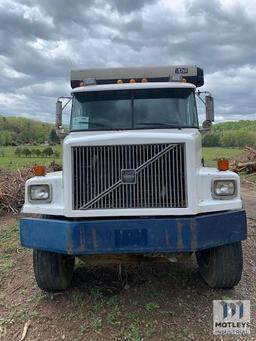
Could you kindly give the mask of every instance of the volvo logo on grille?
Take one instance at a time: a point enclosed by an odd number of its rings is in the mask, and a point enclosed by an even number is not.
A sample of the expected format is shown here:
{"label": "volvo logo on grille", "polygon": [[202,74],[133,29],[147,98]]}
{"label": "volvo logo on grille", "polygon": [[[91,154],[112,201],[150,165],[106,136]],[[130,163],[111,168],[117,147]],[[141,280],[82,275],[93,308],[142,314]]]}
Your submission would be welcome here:
{"label": "volvo logo on grille", "polygon": [[136,184],[136,173],[135,169],[122,169],[121,172],[121,180],[123,184]]}

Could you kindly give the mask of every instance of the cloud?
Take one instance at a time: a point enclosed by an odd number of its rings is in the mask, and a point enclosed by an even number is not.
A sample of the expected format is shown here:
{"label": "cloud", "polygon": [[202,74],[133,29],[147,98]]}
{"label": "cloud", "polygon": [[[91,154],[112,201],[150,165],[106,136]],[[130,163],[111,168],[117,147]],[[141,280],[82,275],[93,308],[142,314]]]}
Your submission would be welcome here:
{"label": "cloud", "polygon": [[[54,122],[55,98],[70,93],[69,82],[70,69],[76,68],[152,65],[163,65],[179,63],[197,64],[205,70],[205,89],[210,90],[215,98],[216,118],[220,121],[234,119],[256,119],[254,80],[256,74],[255,47],[256,26],[255,22],[256,8],[254,1],[243,2],[238,0],[214,0],[207,2],[200,0],[192,0],[175,2],[166,0],[112,0],[108,1],[98,0],[79,0],[72,2],[57,0],[53,1],[25,0],[2,0],[0,4],[0,97],[1,113],[8,115],[17,115],[37,118]],[[200,118],[203,119],[203,110],[200,106]]]}

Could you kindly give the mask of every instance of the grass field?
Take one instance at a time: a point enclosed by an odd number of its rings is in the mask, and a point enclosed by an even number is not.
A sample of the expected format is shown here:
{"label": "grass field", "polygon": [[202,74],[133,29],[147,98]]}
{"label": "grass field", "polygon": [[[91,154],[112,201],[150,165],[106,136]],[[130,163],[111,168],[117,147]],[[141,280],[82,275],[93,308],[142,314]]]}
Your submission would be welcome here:
{"label": "grass field", "polygon": [[[7,146],[9,147],[0,147],[0,169],[9,170],[15,170],[19,168],[21,168],[25,166],[39,164],[48,166],[54,159],[57,164],[62,164],[62,146],[58,145],[57,145],[52,147],[52,148],[54,152],[58,152],[61,156],[59,158],[49,157],[46,158],[42,157],[18,157],[15,155],[15,151],[17,147]],[[38,149],[42,151],[43,149],[47,147],[48,146],[27,146],[30,150],[34,149]],[[2,151],[4,155],[3,157],[2,155]]]}
{"label": "grass field", "polygon": [[223,157],[228,158],[232,158],[236,156],[237,156],[243,152],[243,149],[237,148],[232,148],[214,147],[204,147],[203,150],[203,156],[205,161],[205,165],[208,166],[214,167],[216,166],[216,162],[218,158],[222,158]]}
{"label": "grass field", "polygon": [[[53,147],[53,150],[59,152],[60,156],[59,158],[49,157],[45,158],[39,157],[40,158],[34,157],[16,157],[15,152],[16,147],[0,147],[0,155],[2,151],[5,156],[0,156],[0,165],[0,169],[11,170],[15,170],[24,166],[38,164],[46,165],[46,166],[50,164],[53,159],[57,164],[62,164],[62,146],[58,145]],[[242,149],[236,148],[206,147],[208,148],[203,148],[203,155],[205,162],[205,166],[211,166],[215,167],[217,159],[222,157],[231,158],[238,155],[242,153]],[[38,149],[42,150],[47,146],[30,146],[32,147],[26,146],[30,149]]]}

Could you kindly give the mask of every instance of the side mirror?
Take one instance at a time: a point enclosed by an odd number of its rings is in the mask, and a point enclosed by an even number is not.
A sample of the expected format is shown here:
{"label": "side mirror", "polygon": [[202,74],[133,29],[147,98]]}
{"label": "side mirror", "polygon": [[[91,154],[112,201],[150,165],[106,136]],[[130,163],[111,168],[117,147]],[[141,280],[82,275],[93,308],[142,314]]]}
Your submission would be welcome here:
{"label": "side mirror", "polygon": [[205,96],[205,100],[206,114],[206,121],[214,122],[214,99],[213,97],[208,95],[209,96]]}
{"label": "side mirror", "polygon": [[[62,96],[57,99],[56,106],[56,120],[55,124],[56,128],[56,133],[60,139],[63,139],[65,136],[65,132],[63,127],[62,126],[62,115],[64,110],[70,102],[72,99],[72,97]],[[62,104],[62,101],[59,99],[63,99],[67,101],[66,102],[63,106]]]}
{"label": "side mirror", "polygon": [[57,99],[56,106],[56,130],[60,129],[62,126],[62,101],[58,100]]}

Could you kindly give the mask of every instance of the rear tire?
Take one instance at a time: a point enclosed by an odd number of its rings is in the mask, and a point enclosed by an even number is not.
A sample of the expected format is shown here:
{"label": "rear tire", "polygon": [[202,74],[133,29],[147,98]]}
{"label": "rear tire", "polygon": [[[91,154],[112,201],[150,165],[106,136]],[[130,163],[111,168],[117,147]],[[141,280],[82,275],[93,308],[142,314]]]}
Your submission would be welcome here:
{"label": "rear tire", "polygon": [[221,246],[201,251],[196,253],[197,261],[199,266],[199,270],[203,278],[208,285],[213,288],[231,288],[238,284],[241,278],[243,267],[243,261],[242,246],[240,241],[235,243]]}
{"label": "rear tire", "polygon": [[33,252],[33,265],[35,278],[38,285],[41,290],[48,292],[54,292],[61,291],[67,289],[71,282],[73,274],[74,266],[74,262],[75,258],[72,256],[55,253],[47,252],[34,249]]}

